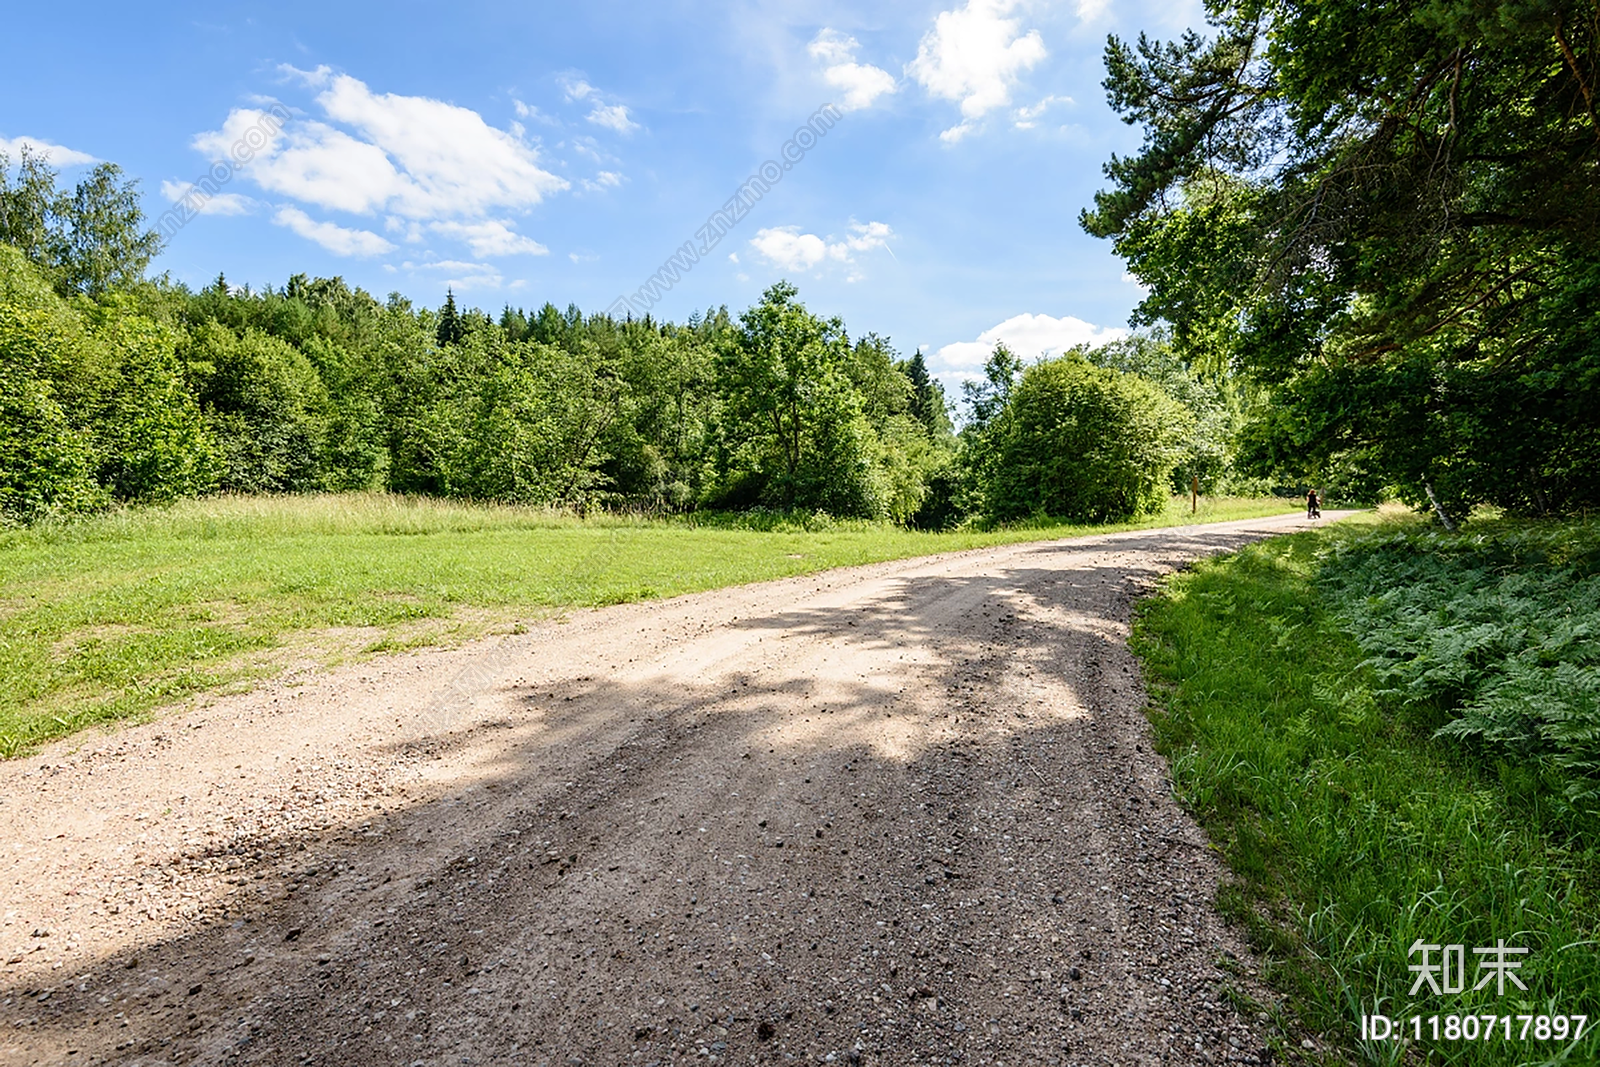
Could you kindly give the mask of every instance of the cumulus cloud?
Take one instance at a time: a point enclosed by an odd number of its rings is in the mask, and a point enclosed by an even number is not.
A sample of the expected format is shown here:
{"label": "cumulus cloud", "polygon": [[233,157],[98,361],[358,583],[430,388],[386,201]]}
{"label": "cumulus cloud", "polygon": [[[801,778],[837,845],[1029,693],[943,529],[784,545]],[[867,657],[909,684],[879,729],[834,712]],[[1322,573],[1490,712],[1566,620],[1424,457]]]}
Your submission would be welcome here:
{"label": "cumulus cloud", "polygon": [[317,99],[332,119],[354,127],[395,162],[403,180],[399,196],[401,213],[425,217],[444,215],[472,215],[496,207],[525,207],[541,202],[545,195],[567,187],[567,182],[539,167],[536,150],[504,131],[489,126],[476,111],[424,97],[372,93],[364,83],[342,74]]}
{"label": "cumulus cloud", "polygon": [[996,345],[1003,342],[1016,354],[1026,359],[1056,354],[1079,345],[1098,346],[1127,336],[1127,329],[1115,327],[1100,327],[1071,316],[1056,318],[1049,315],[1022,313],[980,333],[975,341],[946,344],[935,352],[933,365],[940,370],[960,371],[980,368],[992,353]]}
{"label": "cumulus cloud", "polygon": [[482,258],[522,254],[541,255],[548,254],[548,248],[533,239],[516,233],[506,221],[490,219],[481,222],[465,223],[452,221],[432,223],[432,232],[461,240],[468,244],[474,255]]}
{"label": "cumulus cloud", "polygon": [[498,208],[525,208],[568,186],[568,182],[540,167],[536,150],[509,133],[489,126],[476,112],[430,98],[373,93],[364,83],[347,75],[330,76],[316,100],[331,123],[308,118],[293,120],[277,130],[262,110],[235,108],[219,129],[197,134],[192,145],[211,159],[224,159],[252,127],[268,133],[264,144],[241,171],[263,189],[323,208],[365,214],[381,210],[416,219],[473,216]]}
{"label": "cumulus cloud", "polygon": [[761,228],[749,243],[756,253],[773,265],[785,270],[796,271],[808,270],[822,262],[827,256],[827,244],[822,238],[814,234],[801,234],[798,227]]}
{"label": "cumulus cloud", "polygon": [[187,202],[195,214],[206,215],[231,216],[249,214],[258,206],[258,202],[240,194],[218,192],[210,195],[190,182],[175,182],[163,180],[160,187],[162,195],[172,203]]}
{"label": "cumulus cloud", "polygon": [[916,58],[906,69],[931,95],[959,103],[963,122],[940,135],[947,142],[957,141],[969,133],[986,113],[1010,104],[1011,92],[1021,74],[1045,58],[1047,52],[1038,30],[1021,33],[1019,19],[1008,17],[1017,0],[969,0],[964,7],[939,13],[931,30],[922,38]]}
{"label": "cumulus cloud", "polygon": [[823,80],[843,94],[835,103],[843,112],[868,108],[879,97],[896,91],[897,81],[893,75],[879,67],[857,63],[854,57],[860,43],[854,38],[824,27],[808,47],[809,54],[824,64]]}
{"label": "cumulus cloud", "polygon": [[[218,128],[195,135],[192,146],[210,159],[236,158],[241,143],[252,147],[251,157],[240,166],[240,177],[299,206],[281,208],[273,220],[341,255],[374,255],[395,247],[377,234],[313,220],[304,208],[391,217],[388,228],[404,227],[412,241],[423,226],[457,222],[463,229],[448,232],[465,240],[477,255],[526,254],[543,247],[511,231],[497,216],[535,206],[571,183],[542,167],[537,146],[524,139],[520,124],[508,131],[491,126],[476,111],[428,97],[375,92],[360,80],[322,66],[308,72],[284,65],[280,71],[318,92],[314,98],[321,115],[298,115],[284,124],[257,108],[234,108]],[[219,213],[243,207],[239,200],[211,199]]]}
{"label": "cumulus cloud", "polygon": [[763,228],[749,242],[750,247],[770,264],[784,270],[799,272],[809,270],[828,260],[853,264],[855,254],[888,247],[887,240],[894,235],[888,224],[875,221],[862,224],[852,224],[850,233],[841,240],[826,239],[816,234],[802,233],[798,226]]}
{"label": "cumulus cloud", "polygon": [[94,156],[37,138],[20,136],[12,139],[0,138],[0,152],[4,152],[13,162],[17,161],[26,148],[30,154],[44,157],[50,165],[58,167],[69,167],[98,162]]}
{"label": "cumulus cloud", "polygon": [[394,251],[397,247],[377,234],[368,231],[343,227],[329,222],[315,220],[297,207],[281,207],[272,218],[276,224],[284,226],[299,235],[318,244],[331,253],[342,256],[372,256]]}

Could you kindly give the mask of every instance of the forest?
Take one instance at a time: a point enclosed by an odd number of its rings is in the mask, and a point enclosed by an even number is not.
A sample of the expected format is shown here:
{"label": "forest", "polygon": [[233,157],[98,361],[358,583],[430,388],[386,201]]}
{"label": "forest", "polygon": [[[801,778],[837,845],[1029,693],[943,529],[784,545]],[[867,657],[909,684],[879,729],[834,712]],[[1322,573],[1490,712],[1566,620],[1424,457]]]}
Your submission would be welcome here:
{"label": "forest", "polygon": [[[232,286],[222,275],[200,291],[145,272],[160,237],[146,228],[136,186],[108,163],[68,191],[42,159],[24,156],[19,167],[0,164],[0,418],[10,431],[0,450],[0,514],[14,525],[126,503],[157,502],[210,493],[302,493],[369,489],[480,501],[652,513],[765,509],[880,520],[921,528],[1044,517],[1106,522],[1158,509],[1197,478],[1205,493],[1251,482],[1230,464],[1249,390],[1229,376],[1192,372],[1158,331],[1038,364],[998,346],[981,381],[967,384],[963,421],[918,351],[906,357],[886,339],[808,310],[791,284],[773,284],[759,304],[736,314],[719,307],[677,323],[615,318],[548,303],[533,311],[505,306],[497,316],[459,305],[449,291],[438,308],[417,307],[397,293],[380,300],[339,280],[294,276],[279,287]],[[1045,456],[1070,440],[1071,464]]]}

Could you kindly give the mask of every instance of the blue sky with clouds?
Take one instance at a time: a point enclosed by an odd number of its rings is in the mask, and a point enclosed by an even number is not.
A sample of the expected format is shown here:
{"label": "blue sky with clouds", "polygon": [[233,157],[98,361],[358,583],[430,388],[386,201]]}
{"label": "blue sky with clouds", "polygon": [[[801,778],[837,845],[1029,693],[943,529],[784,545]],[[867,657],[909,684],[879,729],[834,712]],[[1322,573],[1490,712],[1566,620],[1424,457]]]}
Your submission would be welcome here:
{"label": "blue sky with clouds", "polygon": [[1135,149],[1139,134],[1112,116],[1100,86],[1105,35],[1173,37],[1202,20],[1198,3],[982,0],[882,5],[821,3],[477,5],[222,3],[211,4],[30,6],[9,15],[8,90],[0,99],[0,148],[45,145],[69,182],[93,159],[114,161],[142,183],[148,215],[158,216],[245,138],[261,147],[171,240],[155,266],[196,287],[224,272],[232,283],[281,284],[292,272],[342,276],[381,297],[393,290],[435,307],[451,285],[462,302],[492,310],[552,302],[601,311],[645,282],[822,104],[833,103],[841,118],[655,307],[674,320],[722,303],[738,312],[780,277],[793,281],[812,310],[842,316],[854,334],[877,331],[906,353],[921,346],[947,381],[974,370],[998,338],[1030,357],[1122,328],[1140,294],[1106,244],[1083,235],[1075,219],[1104,181],[1099,167],[1110,153]]}

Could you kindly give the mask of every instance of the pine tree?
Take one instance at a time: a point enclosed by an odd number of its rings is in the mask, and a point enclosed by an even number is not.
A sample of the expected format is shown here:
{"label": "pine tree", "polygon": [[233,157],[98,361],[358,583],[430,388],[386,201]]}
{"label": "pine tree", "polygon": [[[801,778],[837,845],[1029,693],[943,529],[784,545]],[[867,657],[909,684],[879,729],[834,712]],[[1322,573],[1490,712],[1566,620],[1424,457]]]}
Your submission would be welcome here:
{"label": "pine tree", "polygon": [[909,364],[906,373],[913,390],[910,402],[910,413],[933,434],[939,430],[937,412],[941,405],[926,365],[922,351],[918,348]]}
{"label": "pine tree", "polygon": [[458,313],[451,289],[447,289],[447,299],[441,311],[436,330],[436,339],[441,346],[459,343],[465,335],[465,327]]}

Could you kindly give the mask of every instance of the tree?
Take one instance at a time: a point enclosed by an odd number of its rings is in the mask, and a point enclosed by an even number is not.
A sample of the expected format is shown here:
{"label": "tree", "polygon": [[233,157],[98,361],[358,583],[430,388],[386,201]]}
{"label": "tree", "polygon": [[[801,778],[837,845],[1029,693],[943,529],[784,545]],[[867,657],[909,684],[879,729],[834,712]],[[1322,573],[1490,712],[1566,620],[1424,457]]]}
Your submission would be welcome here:
{"label": "tree", "polygon": [[1445,522],[1477,500],[1535,512],[1600,504],[1600,439],[1593,416],[1600,392],[1600,132],[1594,104],[1600,29],[1593,7],[1561,0],[1487,5],[1467,0],[1416,0],[1372,6],[1246,0],[1213,7],[1213,39],[1191,34],[1173,44],[1109,42],[1106,54],[1109,101],[1146,134],[1142,151],[1105,167],[1113,185],[1081,219],[1088,232],[1110,238],[1149,291],[1138,316],[1171,322],[1180,355],[1203,366],[1242,366],[1274,391],[1252,433],[1252,454],[1311,468],[1341,462],[1393,483],[1412,502],[1431,501]]}
{"label": "tree", "polygon": [[80,380],[81,353],[88,341],[80,320],[63,303],[17,249],[0,244],[0,427],[0,522],[28,522],[49,515],[87,510],[103,503],[106,495],[94,480],[92,436],[74,424],[70,411],[73,388]]}
{"label": "tree", "polygon": [[115,164],[99,163],[68,197],[64,193],[54,209],[63,222],[57,259],[58,285],[66,290],[99,296],[115,288],[126,288],[142,279],[149,261],[159,252],[163,241],[157,231],[144,228],[136,181],[122,178],[122,170]]}
{"label": "tree", "polygon": [[1029,366],[988,429],[994,462],[986,469],[982,490],[987,517],[1002,521],[1037,516],[1095,522],[1116,521],[1159,510],[1166,502],[1170,477],[1188,428],[1189,415],[1155,386],[1139,376],[1093,366],[1078,352]]}
{"label": "tree", "polygon": [[1140,376],[1151,382],[1189,414],[1190,432],[1180,445],[1181,453],[1173,470],[1171,488],[1174,493],[1188,494],[1192,479],[1198,479],[1201,493],[1215,493],[1231,472],[1235,439],[1246,410],[1247,386],[1231,375],[1197,373],[1176,354],[1165,331],[1156,330],[1132,335],[1083,353],[1096,366]]}
{"label": "tree", "polygon": [[150,260],[161,250],[161,234],[145,227],[136,180],[125,179],[118,165],[101,162],[70,192],[56,190],[56,173],[44,159],[24,146],[15,182],[10,177],[10,158],[0,152],[0,240],[13,245],[48,276],[61,294],[80,293],[98,297],[115,288],[127,288],[141,280]]}
{"label": "tree", "polygon": [[724,342],[719,354],[718,377],[724,404],[720,500],[732,504],[761,502],[788,508],[822,509],[841,516],[877,516],[884,513],[884,504],[872,477],[873,432],[862,413],[862,396],[846,372],[851,352],[841,321],[813,316],[797,299],[797,289],[781,281],[765,291],[762,302],[741,315],[738,328]]}
{"label": "tree", "polygon": [[923,352],[919,348],[904,366],[904,372],[911,386],[909,405],[910,414],[923,426],[932,438],[946,437],[953,432],[944,391],[940,383],[930,376]]}
{"label": "tree", "polygon": [[453,289],[447,288],[447,299],[440,312],[435,333],[438,344],[442,346],[459,344],[466,335],[466,327],[459,314],[453,296]]}
{"label": "tree", "polygon": [[303,353],[279,338],[250,327],[240,335],[216,322],[206,322],[191,334],[184,354],[211,432],[222,456],[221,488],[237,492],[300,492],[325,488],[328,396],[319,375]]}
{"label": "tree", "polygon": [[59,240],[59,225],[54,213],[59,195],[56,188],[56,172],[49,167],[45,157],[34,152],[24,143],[14,180],[9,155],[0,151],[0,241],[14,246],[33,264],[48,273],[52,269]]}

